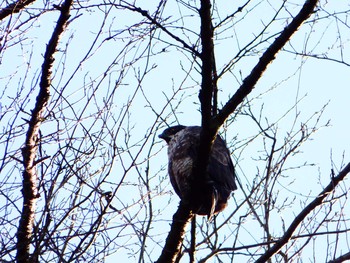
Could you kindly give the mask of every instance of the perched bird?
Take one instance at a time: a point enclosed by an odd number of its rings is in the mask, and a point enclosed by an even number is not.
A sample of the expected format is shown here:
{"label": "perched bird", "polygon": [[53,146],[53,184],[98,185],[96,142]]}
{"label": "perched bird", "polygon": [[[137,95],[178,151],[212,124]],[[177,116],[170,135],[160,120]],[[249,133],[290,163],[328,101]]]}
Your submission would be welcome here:
{"label": "perched bird", "polygon": [[[188,204],[193,212],[200,215],[208,215],[209,219],[213,215],[218,213],[226,207],[231,192],[237,189],[235,182],[235,173],[233,164],[229,152],[223,139],[218,135],[212,147],[207,168],[207,175],[201,175],[198,184],[193,184],[192,168],[197,157],[200,138],[201,127],[197,126],[187,126],[178,125],[166,129],[159,137],[165,140],[168,146],[168,171],[171,183],[175,191],[180,198]],[[193,189],[193,187],[198,187],[198,189]]]}

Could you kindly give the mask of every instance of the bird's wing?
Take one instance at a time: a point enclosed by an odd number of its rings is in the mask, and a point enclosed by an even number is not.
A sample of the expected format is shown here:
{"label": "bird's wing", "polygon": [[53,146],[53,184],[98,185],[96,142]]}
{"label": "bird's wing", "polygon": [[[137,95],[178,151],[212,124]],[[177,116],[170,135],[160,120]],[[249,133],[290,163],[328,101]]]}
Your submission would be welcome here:
{"label": "bird's wing", "polygon": [[223,141],[219,135],[218,135],[213,145],[211,154],[208,167],[209,176],[214,182],[224,187],[228,190],[232,191],[237,189],[235,181],[235,173],[233,164],[230,155],[229,151],[226,146],[225,142]]}

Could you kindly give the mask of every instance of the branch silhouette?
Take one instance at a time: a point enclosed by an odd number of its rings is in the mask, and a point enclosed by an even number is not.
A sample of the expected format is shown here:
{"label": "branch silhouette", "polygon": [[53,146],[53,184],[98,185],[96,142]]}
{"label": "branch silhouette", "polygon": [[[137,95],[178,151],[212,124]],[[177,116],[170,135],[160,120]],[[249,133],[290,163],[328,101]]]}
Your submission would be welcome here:
{"label": "branch silhouette", "polygon": [[12,3],[0,10],[0,20],[1,20],[12,14],[20,12],[21,10],[35,1],[36,0],[19,0],[19,1]]}
{"label": "branch silhouette", "polygon": [[348,163],[338,175],[332,178],[330,182],[318,196],[308,205],[299,213],[290,225],[283,236],[268,250],[255,262],[257,263],[261,263],[265,262],[269,259],[281,249],[291,238],[293,233],[300,224],[307,216],[311,212],[318,206],[322,204],[324,199],[332,193],[336,187],[347,175],[350,171],[350,163]]}
{"label": "branch silhouette", "polygon": [[35,160],[38,147],[38,135],[40,126],[44,119],[43,114],[50,97],[51,71],[54,60],[54,56],[59,40],[59,39],[65,28],[70,15],[68,14],[73,1],[71,0],[66,0],[60,8],[60,16],[50,40],[47,46],[42,67],[42,73],[39,88],[39,93],[36,99],[36,103],[31,115],[25,141],[25,145],[22,149],[23,163],[24,168],[22,185],[23,205],[18,228],[17,231],[17,250],[16,261],[22,263],[33,262],[30,258],[30,244],[33,230],[37,199],[39,195],[37,187],[37,180],[36,167],[37,161]]}
{"label": "branch silhouette", "polygon": [[[198,147],[198,155],[192,171],[194,179],[192,183],[193,187],[193,197],[201,190],[197,183],[202,175],[206,174],[206,170],[212,145],[221,126],[229,116],[234,112],[237,107],[248,95],[252,90],[268,66],[275,58],[277,54],[289,40],[292,35],[296,32],[303,23],[313,12],[318,2],[317,0],[307,0],[299,12],[285,29],[280,34],[263,54],[256,65],[248,76],[244,79],[243,83],[236,93],[231,97],[218,114],[213,116],[212,108],[213,102],[212,100],[213,96],[213,46],[214,48],[211,15],[211,4],[210,0],[202,0],[199,12],[201,20],[201,39],[202,51],[200,55],[202,62],[202,80],[201,89],[199,94],[199,98],[201,106],[202,122],[202,129],[200,139],[200,143]],[[175,235],[173,234],[174,228],[183,234],[186,224],[180,225],[184,228],[178,229],[179,225],[173,224],[168,236],[166,244],[163,249],[163,251],[178,253],[178,250],[169,248],[168,243],[169,238],[175,238]],[[178,235],[177,239],[171,242],[177,244],[176,247],[180,247],[184,235]],[[181,214],[181,210],[185,209],[180,205],[176,214]],[[177,259],[175,254],[168,258]],[[191,219],[188,215],[187,220]]]}
{"label": "branch silhouette", "polygon": [[313,13],[316,6],[319,0],[307,0],[302,8],[299,12],[285,29],[281,33],[263,54],[260,58],[259,61],[248,76],[244,79],[242,84],[235,94],[234,94],[219,112],[219,114],[214,117],[213,124],[214,127],[220,127],[229,116],[231,114],[232,114],[237,107],[252,90],[267,68],[270,63],[274,60],[277,54],[289,40],[294,33],[298,31],[299,28],[309,16]]}
{"label": "branch silhouette", "polygon": [[190,221],[192,219],[193,215],[188,207],[182,202],[180,202],[178,209],[175,214],[174,214],[170,232],[169,233],[165,245],[159,258],[156,262],[158,263],[162,263],[175,262],[178,254],[180,251],[181,246],[185,233],[185,229],[187,225]]}

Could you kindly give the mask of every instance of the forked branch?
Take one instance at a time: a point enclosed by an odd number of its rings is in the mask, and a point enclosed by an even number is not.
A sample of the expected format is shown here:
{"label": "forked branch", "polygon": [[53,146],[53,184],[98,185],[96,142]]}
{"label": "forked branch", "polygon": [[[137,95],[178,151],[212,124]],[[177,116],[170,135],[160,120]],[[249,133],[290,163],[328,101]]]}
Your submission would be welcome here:
{"label": "forked branch", "polygon": [[[295,33],[302,24],[313,12],[319,0],[306,0],[304,5],[300,11],[263,54],[256,65],[248,76],[244,80],[242,85],[232,97],[228,101],[219,113],[214,116],[212,115],[213,77],[212,73],[214,60],[213,59],[213,49],[214,45],[212,36],[211,19],[211,0],[202,0],[200,9],[201,25],[201,39],[202,51],[200,55],[202,62],[202,84],[200,94],[200,99],[202,114],[202,130],[200,140],[198,155],[192,172],[196,182],[196,178],[199,178],[201,174],[206,174],[206,169],[209,159],[210,150],[220,127],[229,116],[234,112],[237,107],[248,95],[252,90],[270,63],[274,60],[276,55],[289,40],[291,36]],[[170,240],[178,245],[181,244],[186,224],[179,225],[174,223],[167,239],[167,244],[170,239],[176,238],[178,240]],[[178,253],[177,249],[170,251],[167,245],[163,248],[163,253]],[[180,231],[181,235],[173,235],[174,227],[176,227],[176,231]],[[176,254],[168,257],[168,259],[176,259]],[[178,214],[182,208],[180,203],[179,209],[176,214]],[[195,196],[196,187],[193,187]],[[159,260],[157,262],[165,262]],[[175,262],[170,260],[168,262]]]}

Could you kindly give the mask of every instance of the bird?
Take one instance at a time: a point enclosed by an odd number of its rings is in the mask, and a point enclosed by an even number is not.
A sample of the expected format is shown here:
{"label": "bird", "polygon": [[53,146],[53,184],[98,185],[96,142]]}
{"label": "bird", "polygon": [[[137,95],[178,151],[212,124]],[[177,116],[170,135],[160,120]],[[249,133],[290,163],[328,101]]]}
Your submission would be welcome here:
{"label": "bird", "polygon": [[[198,153],[198,147],[200,140],[201,126],[192,126],[176,125],[166,129],[158,136],[167,143],[168,149],[168,171],[171,183],[176,193],[184,202],[188,204],[193,213],[200,215],[207,215],[209,220],[215,215],[222,211],[226,208],[231,192],[237,189],[235,181],[236,176],[234,167],[231,159],[230,154],[225,142],[220,135],[217,135],[212,147],[207,168],[207,174],[201,174],[195,184],[193,184],[194,177],[192,172]],[[197,189],[192,188],[197,187]]]}

